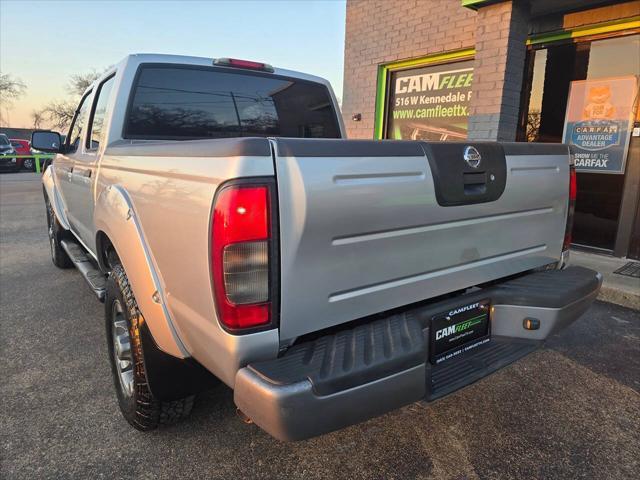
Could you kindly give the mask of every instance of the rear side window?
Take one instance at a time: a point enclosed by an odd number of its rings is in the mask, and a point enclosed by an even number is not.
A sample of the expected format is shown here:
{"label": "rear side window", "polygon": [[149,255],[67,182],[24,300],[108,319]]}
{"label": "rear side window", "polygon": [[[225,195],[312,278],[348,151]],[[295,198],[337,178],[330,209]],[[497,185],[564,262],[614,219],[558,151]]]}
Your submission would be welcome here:
{"label": "rear side window", "polygon": [[195,139],[249,136],[273,136],[327,138],[340,138],[336,114],[327,88],[323,84],[269,74],[239,71],[209,67],[143,66],[139,72],[130,105],[125,130],[125,138],[166,139]]}
{"label": "rear side window", "polygon": [[95,104],[89,128],[90,128],[90,132],[87,138],[87,148],[90,150],[94,150],[98,149],[104,133],[104,124],[106,116],[106,110],[114,82],[114,75],[101,84],[97,93],[97,98],[94,102]]}

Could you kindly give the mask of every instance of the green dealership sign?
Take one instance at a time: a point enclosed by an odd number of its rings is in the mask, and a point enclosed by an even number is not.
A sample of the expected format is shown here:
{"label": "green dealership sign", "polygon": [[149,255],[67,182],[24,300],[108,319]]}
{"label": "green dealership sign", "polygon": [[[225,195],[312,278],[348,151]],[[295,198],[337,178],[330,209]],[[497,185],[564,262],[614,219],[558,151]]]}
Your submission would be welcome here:
{"label": "green dealership sign", "polygon": [[394,71],[390,73],[387,105],[386,138],[437,141],[466,139],[470,103],[472,95],[473,69],[473,60],[436,65],[428,65],[415,68]]}

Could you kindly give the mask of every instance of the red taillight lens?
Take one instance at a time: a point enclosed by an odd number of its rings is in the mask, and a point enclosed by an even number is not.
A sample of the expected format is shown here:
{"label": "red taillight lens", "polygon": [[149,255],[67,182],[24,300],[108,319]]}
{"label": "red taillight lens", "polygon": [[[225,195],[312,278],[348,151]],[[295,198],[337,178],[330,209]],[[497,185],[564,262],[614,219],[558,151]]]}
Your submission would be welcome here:
{"label": "red taillight lens", "polygon": [[270,65],[265,63],[246,60],[237,59],[231,58],[219,58],[214,60],[214,65],[247,69],[258,70],[274,73],[274,68]]}
{"label": "red taillight lens", "polygon": [[569,195],[569,199],[572,203],[576,201],[577,193],[577,177],[576,170],[574,165],[570,165],[570,182]]}
{"label": "red taillight lens", "polygon": [[231,329],[243,329],[264,325],[270,323],[271,311],[269,277],[269,265],[271,232],[270,227],[270,202],[269,187],[265,185],[232,185],[223,188],[217,196],[213,213],[213,223],[211,243],[211,257],[215,297],[219,319],[223,325]]}
{"label": "red taillight lens", "polygon": [[575,167],[574,165],[570,165],[569,199],[567,218],[563,247],[563,251],[569,249],[572,239],[572,231],[577,193],[577,177]]}

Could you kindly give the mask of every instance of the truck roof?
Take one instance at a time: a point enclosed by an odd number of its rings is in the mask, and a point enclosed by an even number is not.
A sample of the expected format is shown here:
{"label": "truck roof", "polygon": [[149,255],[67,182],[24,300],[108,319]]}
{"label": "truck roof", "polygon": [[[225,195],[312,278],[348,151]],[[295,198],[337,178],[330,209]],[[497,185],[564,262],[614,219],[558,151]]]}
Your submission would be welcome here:
{"label": "truck roof", "polygon": [[[83,98],[108,78],[115,75],[116,80],[114,86],[116,92],[111,109],[111,119],[108,136],[108,144],[121,139],[121,133],[124,126],[124,120],[129,98],[129,92],[133,86],[140,66],[144,64],[162,64],[189,65],[207,67],[216,67],[239,73],[258,70],[246,70],[236,66],[214,65],[215,58],[164,54],[144,53],[135,53],[126,56],[118,63],[109,68],[84,91]],[[332,87],[329,81],[320,77],[300,72],[275,67],[272,72],[265,72],[266,75],[278,75],[303,80],[320,84],[326,87],[336,111],[341,134],[344,138],[344,128],[339,111],[339,105]]]}
{"label": "truck roof", "polygon": [[[107,70],[96,82],[100,81],[105,77],[112,74],[114,70],[129,66],[136,69],[140,64],[147,63],[173,63],[181,65],[213,66],[213,63],[216,58],[225,58],[223,57],[202,57],[182,55],[147,53],[136,53],[128,55],[115,65]],[[321,77],[301,72],[292,70],[274,67],[274,74],[281,75],[324,84],[330,87],[330,82]]]}

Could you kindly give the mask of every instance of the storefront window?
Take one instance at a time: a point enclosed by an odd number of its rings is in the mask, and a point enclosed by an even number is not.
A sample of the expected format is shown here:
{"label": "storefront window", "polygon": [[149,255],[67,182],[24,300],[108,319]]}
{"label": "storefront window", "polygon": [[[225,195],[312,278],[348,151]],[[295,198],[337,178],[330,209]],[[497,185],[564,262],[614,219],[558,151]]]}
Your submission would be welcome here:
{"label": "storefront window", "polygon": [[[621,93],[625,78],[628,83],[637,85],[632,77],[640,75],[640,34],[587,42],[563,44],[529,52],[532,68],[526,114],[521,125],[520,138],[535,142],[561,142],[569,138],[562,133],[573,133],[565,129],[565,120],[572,120],[566,116],[569,97],[572,86],[578,103],[577,93],[581,88],[584,96],[593,95],[593,102],[583,102],[578,105],[568,105],[575,118],[566,126],[573,128],[581,122],[602,125],[617,120],[621,130],[618,135],[603,136],[606,147],[606,141],[617,142],[615,154],[622,158],[615,159],[594,154],[578,170],[578,193],[573,235],[573,240],[576,244],[612,251],[615,245],[625,176],[625,164],[628,160],[627,146],[630,138],[624,118],[629,118],[636,91],[631,87],[622,99]],[[584,144],[598,152],[598,144]],[[600,137],[593,141],[603,142]]]}
{"label": "storefront window", "polygon": [[440,141],[466,139],[469,108],[472,93],[473,61],[462,61],[454,63],[428,66],[390,72],[385,135],[386,138],[395,139]]}

